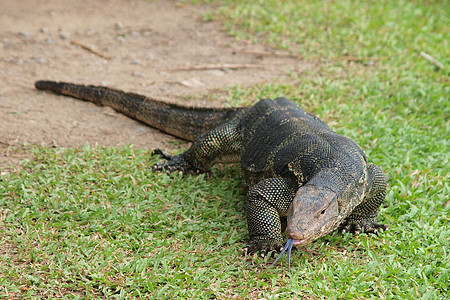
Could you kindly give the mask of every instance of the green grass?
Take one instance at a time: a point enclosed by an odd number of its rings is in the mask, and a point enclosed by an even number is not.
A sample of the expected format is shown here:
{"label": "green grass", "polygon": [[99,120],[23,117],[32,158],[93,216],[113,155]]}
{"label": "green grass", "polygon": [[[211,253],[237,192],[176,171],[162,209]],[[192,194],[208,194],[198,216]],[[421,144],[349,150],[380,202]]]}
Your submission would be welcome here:
{"label": "green grass", "polygon": [[[209,15],[222,21],[237,38],[250,40],[293,52],[315,62],[316,67],[305,73],[290,72],[286,81],[250,87],[229,87],[228,103],[250,104],[263,97],[286,96],[328,122],[334,130],[355,140],[362,146],[371,161],[381,166],[389,178],[389,191],[378,219],[390,227],[379,237],[333,233],[293,254],[293,274],[288,273],[286,261],[274,268],[267,267],[271,260],[239,255],[248,238],[238,168],[234,166],[217,166],[211,177],[152,174],[149,167],[157,160],[146,150],[125,146],[121,148],[83,147],[76,149],[53,149],[35,146],[31,150],[33,158],[23,162],[20,171],[0,173],[0,297],[19,295],[23,297],[124,298],[276,298],[364,299],[369,298],[405,299],[445,299],[450,297],[449,165],[448,31],[445,1],[224,1],[222,8]],[[428,53],[446,66],[441,70],[419,55],[420,50]],[[382,58],[396,54],[383,60],[348,61],[342,56]]]}
{"label": "green grass", "polygon": [[338,57],[344,55],[367,57],[375,56],[380,57],[387,56],[407,49],[424,51],[435,55],[438,60],[448,61],[448,14],[449,5],[443,1],[408,1],[404,0],[394,1],[385,0],[377,1],[355,1],[351,0],[335,1],[292,1],[261,0],[257,1],[224,1],[229,4],[222,9],[227,27],[237,36],[243,38],[270,44],[307,56]]}

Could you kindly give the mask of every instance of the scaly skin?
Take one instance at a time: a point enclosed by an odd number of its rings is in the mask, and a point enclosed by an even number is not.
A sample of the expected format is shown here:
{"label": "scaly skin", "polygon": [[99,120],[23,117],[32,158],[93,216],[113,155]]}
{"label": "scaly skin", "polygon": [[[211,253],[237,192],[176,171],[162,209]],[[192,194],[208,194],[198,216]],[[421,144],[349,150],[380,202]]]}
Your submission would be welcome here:
{"label": "scaly skin", "polygon": [[87,101],[103,106],[109,106],[122,113],[132,118],[177,137],[190,141],[196,139],[199,135],[217,127],[240,112],[243,108],[219,108],[191,107],[167,103],[148,97],[132,93],[127,93],[122,91],[100,86],[89,85],[89,86],[62,82],[46,81],[37,81],[34,86],[40,90],[51,91],[57,94],[68,96]]}
{"label": "scaly skin", "polygon": [[272,251],[280,251],[283,247],[281,218],[287,217],[286,235],[289,240],[284,250],[300,245],[305,245],[337,229],[356,233],[363,232],[376,234],[387,227],[376,222],[378,210],[385,197],[387,185],[386,177],[379,167],[368,163],[364,152],[355,142],[332,131],[323,121],[304,111],[297,105],[284,98],[261,100],[252,107],[217,109],[193,108],[168,104],[142,96],[101,87],[77,85],[47,81],[40,81],[35,84],[38,89],[51,91],[108,106],[172,135],[193,141],[192,146],[184,153],[174,156],[165,155],[158,149],[153,153],[163,155],[167,162],[152,166],[154,171],[181,172],[187,174],[209,172],[214,163],[241,162],[242,182],[247,190],[246,209],[250,240],[243,253],[259,252],[263,256]]}

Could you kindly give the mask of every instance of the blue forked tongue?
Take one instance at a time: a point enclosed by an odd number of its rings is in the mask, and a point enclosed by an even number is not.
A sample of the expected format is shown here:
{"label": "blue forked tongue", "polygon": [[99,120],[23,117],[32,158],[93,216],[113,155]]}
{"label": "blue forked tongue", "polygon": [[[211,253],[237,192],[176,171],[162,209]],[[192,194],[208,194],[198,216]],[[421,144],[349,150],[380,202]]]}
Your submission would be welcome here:
{"label": "blue forked tongue", "polygon": [[279,259],[283,256],[284,252],[288,249],[288,258],[289,272],[291,272],[290,266],[291,252],[293,245],[296,239],[290,238],[287,242],[277,258],[276,259],[271,265],[272,266],[274,266]]}

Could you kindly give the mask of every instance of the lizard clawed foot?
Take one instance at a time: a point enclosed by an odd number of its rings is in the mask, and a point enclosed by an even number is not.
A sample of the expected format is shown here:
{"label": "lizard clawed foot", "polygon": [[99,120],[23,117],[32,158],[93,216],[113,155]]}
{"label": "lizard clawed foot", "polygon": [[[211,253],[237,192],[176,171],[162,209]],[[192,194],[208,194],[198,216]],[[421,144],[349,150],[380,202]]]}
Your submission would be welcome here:
{"label": "lizard clawed foot", "polygon": [[153,165],[152,172],[161,171],[166,171],[167,173],[176,172],[180,172],[184,174],[198,174],[206,172],[193,166],[185,159],[185,155],[184,153],[174,156],[169,155],[165,154],[159,149],[155,149],[152,153],[152,155],[160,155],[168,162]]}
{"label": "lizard clawed foot", "polygon": [[388,226],[384,224],[381,224],[374,222],[370,223],[350,223],[346,224],[341,228],[342,232],[347,232],[355,234],[360,234],[361,232],[374,234],[380,237],[380,233],[379,229],[386,230],[388,229]]}
{"label": "lizard clawed foot", "polygon": [[278,241],[273,240],[261,241],[256,241],[252,240],[254,241],[250,241],[248,245],[243,249],[242,255],[245,256],[258,252],[259,256],[264,258],[268,255],[273,256],[277,253],[283,250],[283,243]]}

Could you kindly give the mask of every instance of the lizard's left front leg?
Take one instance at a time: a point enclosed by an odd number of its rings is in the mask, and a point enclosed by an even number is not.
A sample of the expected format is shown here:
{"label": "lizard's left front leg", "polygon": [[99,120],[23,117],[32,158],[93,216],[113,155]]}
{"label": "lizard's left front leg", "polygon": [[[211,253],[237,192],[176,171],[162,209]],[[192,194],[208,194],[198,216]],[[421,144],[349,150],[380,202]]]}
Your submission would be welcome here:
{"label": "lizard's left front leg", "polygon": [[360,233],[363,228],[365,233],[373,233],[379,236],[379,229],[387,230],[387,225],[377,223],[377,218],[379,207],[384,201],[386,195],[387,185],[387,179],[380,167],[374,164],[370,164],[368,167],[368,183],[367,188],[368,190],[364,198],[362,203],[357,206],[343,224],[342,229],[345,232]]}

